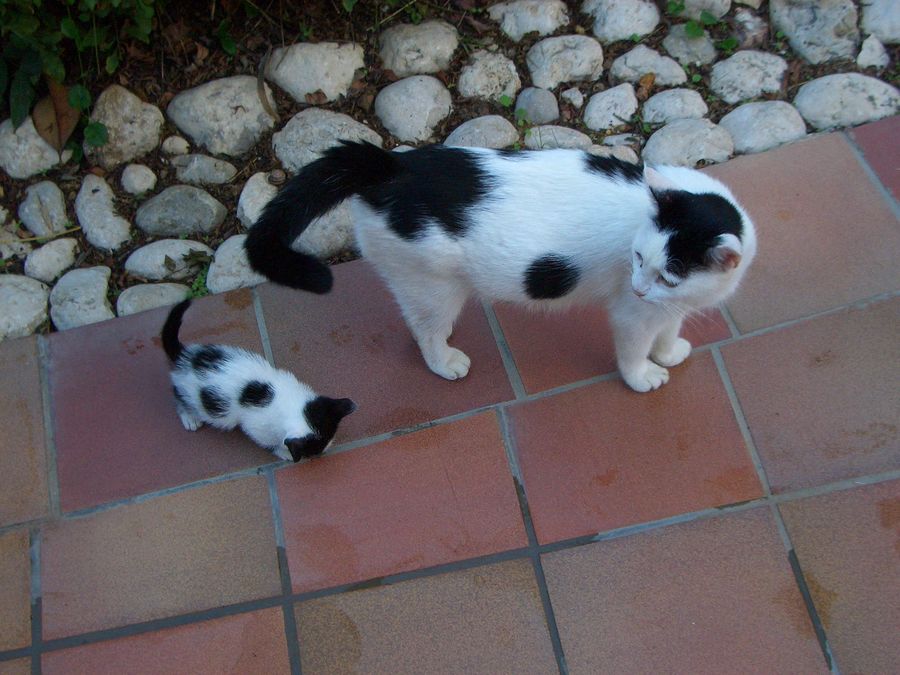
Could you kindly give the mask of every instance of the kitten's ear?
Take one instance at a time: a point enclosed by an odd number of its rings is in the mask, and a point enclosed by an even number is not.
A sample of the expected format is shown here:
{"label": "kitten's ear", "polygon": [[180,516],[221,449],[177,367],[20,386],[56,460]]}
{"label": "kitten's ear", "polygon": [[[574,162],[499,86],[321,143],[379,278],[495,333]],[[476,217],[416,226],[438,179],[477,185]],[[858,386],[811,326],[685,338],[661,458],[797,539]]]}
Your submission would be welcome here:
{"label": "kitten's ear", "polygon": [[644,178],[648,186],[655,191],[659,191],[676,190],[680,189],[678,185],[654,169],[645,165],[644,172]]}
{"label": "kitten's ear", "polygon": [[742,257],[742,249],[740,240],[735,236],[731,234],[725,234],[720,237],[719,244],[709,250],[707,255],[710,265],[715,267],[722,271],[729,271],[736,268],[740,264]]}
{"label": "kitten's ear", "polygon": [[357,405],[349,398],[334,399],[326,397],[322,397],[326,403],[327,407],[333,416],[340,419],[352,413],[357,409]]}

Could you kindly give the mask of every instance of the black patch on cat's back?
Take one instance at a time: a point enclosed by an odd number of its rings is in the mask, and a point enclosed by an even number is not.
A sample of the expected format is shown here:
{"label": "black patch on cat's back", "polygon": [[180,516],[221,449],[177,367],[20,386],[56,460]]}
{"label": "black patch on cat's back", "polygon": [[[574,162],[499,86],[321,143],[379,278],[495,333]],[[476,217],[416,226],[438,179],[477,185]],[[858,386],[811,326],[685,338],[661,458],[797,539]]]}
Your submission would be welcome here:
{"label": "black patch on cat's back", "polygon": [[469,225],[467,214],[469,208],[486,198],[492,186],[491,177],[479,162],[476,154],[462,149],[442,146],[429,146],[399,154],[397,160],[402,169],[394,178],[360,192],[364,200],[386,216],[390,229],[404,239],[416,239],[430,221],[436,221],[450,236],[462,237]]}
{"label": "black patch on cat's back", "polygon": [[239,405],[246,407],[263,407],[267,406],[273,401],[275,393],[274,389],[270,383],[255,380],[247,383],[242,390],[239,399]]}
{"label": "black patch on cat's back", "polygon": [[642,165],[623,161],[614,157],[604,157],[585,152],[585,160],[588,171],[601,174],[610,179],[621,179],[633,183],[641,183],[644,178]]}
{"label": "black patch on cat's back", "polygon": [[199,348],[191,357],[191,364],[194,370],[201,372],[204,371],[216,370],[228,359],[226,351],[217,345],[206,345]]}
{"label": "black patch on cat's back", "polygon": [[200,396],[201,402],[205,410],[211,417],[216,418],[223,417],[228,414],[228,399],[222,392],[213,387],[203,387],[200,391]]}
{"label": "black patch on cat's back", "polygon": [[571,291],[577,283],[580,275],[580,270],[569,258],[556,254],[549,254],[536,259],[530,264],[525,273],[524,280],[525,291],[531,299],[554,299],[562,297]]}
{"label": "black patch on cat's back", "polygon": [[653,192],[659,207],[657,224],[659,231],[671,233],[667,245],[668,262],[665,270],[682,277],[686,276],[693,270],[708,267],[708,251],[717,244],[720,236],[724,234],[732,234],[740,239],[743,232],[743,222],[740,214],[733,204],[723,196],[712,193],[697,194],[676,190]]}

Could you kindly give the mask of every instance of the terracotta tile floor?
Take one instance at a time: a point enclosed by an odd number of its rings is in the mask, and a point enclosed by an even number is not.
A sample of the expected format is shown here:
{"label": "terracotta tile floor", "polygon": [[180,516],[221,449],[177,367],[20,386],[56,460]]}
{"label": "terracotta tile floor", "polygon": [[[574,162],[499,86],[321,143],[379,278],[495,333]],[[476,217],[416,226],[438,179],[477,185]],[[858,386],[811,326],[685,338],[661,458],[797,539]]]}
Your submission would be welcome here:
{"label": "terracotta tile floor", "polygon": [[895,216],[900,139],[897,118],[732,161],[708,170],[731,184],[757,222],[761,238],[759,259],[727,309],[696,318],[685,330],[696,351],[661,391],[639,396],[626,389],[614,372],[613,353],[603,311],[590,309],[534,317],[509,306],[468,305],[451,340],[474,360],[470,376],[459,382],[442,381],[426,369],[389,293],[364,260],[337,266],[334,292],[321,298],[266,285],[197,301],[186,318],[187,339],[229,342],[267,353],[323,393],[354,398],[359,406],[324,457],[296,465],[278,462],[238,433],[184,432],[175,414],[158,336],[165,309],[61,333],[0,344],[0,373],[7,383],[0,396],[0,673],[430,672],[900,672],[900,574],[900,365],[900,224]]}

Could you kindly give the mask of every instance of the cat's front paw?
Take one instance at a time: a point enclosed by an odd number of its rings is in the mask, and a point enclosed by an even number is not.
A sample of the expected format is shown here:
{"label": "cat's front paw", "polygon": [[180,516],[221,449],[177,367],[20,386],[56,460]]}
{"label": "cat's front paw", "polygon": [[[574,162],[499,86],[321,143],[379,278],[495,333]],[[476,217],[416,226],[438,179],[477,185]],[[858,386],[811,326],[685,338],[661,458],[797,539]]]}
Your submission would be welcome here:
{"label": "cat's front paw", "polygon": [[470,358],[463,352],[455,348],[447,347],[446,351],[442,351],[440,357],[426,359],[429,367],[433,372],[448,380],[453,380],[460,379],[466,376],[469,370],[471,363]]}
{"label": "cat's front paw", "polygon": [[683,362],[690,354],[692,346],[688,340],[679,337],[675,340],[670,348],[666,350],[657,350],[651,353],[651,357],[658,365],[666,367],[673,367]]}
{"label": "cat's front paw", "polygon": [[187,413],[183,412],[179,412],[179,417],[185,429],[189,431],[195,431],[200,428],[204,423],[191,415]]}
{"label": "cat's front paw", "polygon": [[627,372],[622,371],[622,376],[627,385],[634,390],[638,392],[647,392],[658,388],[668,382],[669,374],[666,369],[648,360],[638,368]]}

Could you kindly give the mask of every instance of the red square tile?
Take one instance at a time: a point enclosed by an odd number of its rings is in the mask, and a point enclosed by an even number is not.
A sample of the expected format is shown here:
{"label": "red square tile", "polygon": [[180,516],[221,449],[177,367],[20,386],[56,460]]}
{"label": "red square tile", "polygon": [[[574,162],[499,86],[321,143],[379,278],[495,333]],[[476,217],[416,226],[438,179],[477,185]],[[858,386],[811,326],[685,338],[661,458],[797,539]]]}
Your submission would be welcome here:
{"label": "red square tile", "polygon": [[900,443],[897,428],[900,405],[900,343],[897,336],[900,325],[900,298],[857,309],[847,310],[725,346],[721,351],[773,491],[777,492],[812,486],[854,476],[900,468]]}
{"label": "red square tile", "polygon": [[30,556],[30,540],[28,531],[12,531],[0,536],[0,651],[22,648],[31,644],[31,611],[30,588],[31,579]]}
{"label": "red square tile", "polygon": [[859,146],[866,160],[884,185],[893,195],[895,199],[900,199],[900,116],[895,116],[852,129],[849,133]]}
{"label": "red square tile", "polygon": [[284,524],[287,554],[295,592],[345,584],[520,547],[527,543],[513,482],[494,413],[485,413],[453,423],[445,424],[352,451],[341,453],[277,472],[276,478]]}
{"label": "red square tile", "polygon": [[706,170],[729,186],[746,207],[758,229],[759,251],[742,285],[727,306],[742,333],[790,320],[898,289],[897,261],[900,256],[900,228],[884,197],[867,175],[843,134],[837,133],[816,137],[756,155],[743,156]]}
{"label": "red square tile", "polygon": [[[169,309],[160,309],[51,335],[50,377],[59,472],[61,506],[67,512],[273,461],[273,456],[255,445],[239,431],[227,433],[207,428],[191,433],[183,428],[175,411],[167,359],[157,338]],[[262,351],[250,291],[244,290],[198,300],[186,314],[182,338],[184,342],[220,342]]]}
{"label": "red square tile", "polygon": [[296,611],[303,673],[382,673],[415,675],[437,673],[514,673],[518,675],[556,673],[557,668],[531,563],[525,559],[504,562],[390,585],[320,598],[297,604]]}
{"label": "red square tile", "polygon": [[827,673],[826,664],[770,512],[765,508],[739,514],[697,521],[544,555],[543,566],[570,673]]}
{"label": "red square tile", "polygon": [[897,638],[900,623],[900,481],[893,481],[779,505],[793,545],[840,671],[846,673],[896,673],[900,660],[900,642]]}
{"label": "red square tile", "polygon": [[188,673],[194,675],[226,673],[290,673],[282,611],[280,606],[248,613],[146,633],[120,639],[95,643],[43,654],[41,658],[42,673],[49,675],[79,673],[95,675],[127,673],[131,675],[181,674]]}
{"label": "red square tile", "polygon": [[[614,371],[617,367],[612,334],[607,322],[605,311],[600,307],[580,307],[561,312],[535,312],[523,307],[511,305],[497,305],[494,309],[513,355],[517,369],[527,392],[534,393]],[[696,347],[732,337],[730,331],[720,312],[714,311],[694,316],[686,324],[681,334]]]}
{"label": "red square tile", "polygon": [[32,659],[27,657],[23,658],[0,662],[0,675],[31,675],[32,671]]}
{"label": "red square tile", "polygon": [[763,493],[711,355],[697,355],[675,370],[669,383],[653,393],[639,394],[631,391],[620,381],[603,382],[510,408],[512,427],[531,513],[539,541],[545,543],[759,497]]}
{"label": "red square tile", "polygon": [[49,508],[42,400],[36,337],[0,342],[0,382],[5,383],[0,388],[0,427],[3,431],[3,449],[0,453],[0,526],[41,518],[49,514]]}
{"label": "red square tile", "polygon": [[295,373],[314,388],[330,395],[352,398],[360,408],[343,422],[336,438],[340,442],[378,434],[509,399],[513,396],[497,347],[482,309],[475,303],[470,303],[460,317],[450,343],[466,352],[472,360],[471,370],[463,380],[447,381],[428,370],[392,296],[367,262],[358,261],[334,266],[335,287],[328,295],[318,296],[268,284],[258,288],[262,302],[276,364]]}

